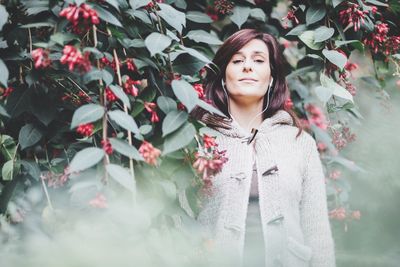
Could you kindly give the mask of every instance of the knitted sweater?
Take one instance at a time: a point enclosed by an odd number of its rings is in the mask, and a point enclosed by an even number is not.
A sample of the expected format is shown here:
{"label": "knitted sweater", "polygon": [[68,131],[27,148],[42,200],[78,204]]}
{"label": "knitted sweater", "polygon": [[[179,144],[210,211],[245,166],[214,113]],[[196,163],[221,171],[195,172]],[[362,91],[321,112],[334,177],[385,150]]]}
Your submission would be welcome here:
{"label": "knitted sweater", "polygon": [[288,267],[335,267],[334,244],[329,223],[323,170],[315,141],[308,133],[304,132],[296,139],[298,128],[294,127],[292,118],[285,110],[279,110],[275,115],[263,121],[253,141],[247,145],[248,134],[234,121],[223,121],[213,128],[221,133],[217,136],[216,141],[220,150],[226,150],[227,161],[220,172],[212,178],[213,183],[210,194],[204,198],[198,220],[204,227],[206,233],[214,245],[215,258],[210,254],[211,261],[215,261],[213,265],[240,266],[243,258],[244,235],[245,225],[253,166],[252,156],[255,156],[259,193],[259,200],[265,248],[265,262],[267,267],[283,266]]}

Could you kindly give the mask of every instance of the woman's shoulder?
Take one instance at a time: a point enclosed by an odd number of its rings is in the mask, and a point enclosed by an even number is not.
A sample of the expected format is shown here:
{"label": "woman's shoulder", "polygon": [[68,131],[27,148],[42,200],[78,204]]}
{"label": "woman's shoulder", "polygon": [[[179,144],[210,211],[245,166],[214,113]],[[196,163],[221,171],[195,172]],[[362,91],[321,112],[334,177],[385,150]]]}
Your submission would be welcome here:
{"label": "woman's shoulder", "polygon": [[316,145],[315,139],[314,138],[310,133],[303,129],[301,131],[299,135],[299,133],[300,129],[297,127],[293,125],[289,125],[285,124],[287,125],[280,125],[274,132],[274,137],[277,138],[283,138],[287,139],[288,142],[292,142],[301,146],[307,147],[308,148],[313,146]]}

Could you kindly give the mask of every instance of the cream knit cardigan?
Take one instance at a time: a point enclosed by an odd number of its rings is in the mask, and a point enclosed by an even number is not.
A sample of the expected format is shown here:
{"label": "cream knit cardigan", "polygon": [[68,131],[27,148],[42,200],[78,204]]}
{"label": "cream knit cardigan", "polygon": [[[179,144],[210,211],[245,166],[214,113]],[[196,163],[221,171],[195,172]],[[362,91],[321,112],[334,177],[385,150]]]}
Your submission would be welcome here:
{"label": "cream knit cardigan", "polygon": [[214,177],[210,195],[205,197],[198,219],[211,241],[212,246],[209,257],[212,266],[242,266],[245,231],[245,226],[253,164],[253,155],[256,162],[259,190],[259,200],[265,248],[265,262],[268,267],[282,266],[289,267],[335,267],[334,245],[328,217],[324,173],[315,141],[308,133],[304,132],[296,139],[298,128],[294,127],[292,117],[285,110],[279,110],[275,115],[263,121],[255,138],[250,144],[246,143],[248,135],[235,121],[230,123],[230,130],[219,127],[213,128],[221,133],[216,139],[219,150],[225,150],[228,161],[224,166],[221,172]]}

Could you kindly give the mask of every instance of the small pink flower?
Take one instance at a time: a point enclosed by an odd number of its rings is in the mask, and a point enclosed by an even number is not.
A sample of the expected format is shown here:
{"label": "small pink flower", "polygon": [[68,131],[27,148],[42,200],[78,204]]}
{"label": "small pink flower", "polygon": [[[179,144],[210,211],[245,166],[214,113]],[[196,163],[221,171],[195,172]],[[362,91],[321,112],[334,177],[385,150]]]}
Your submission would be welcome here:
{"label": "small pink flower", "polygon": [[341,173],[339,170],[334,170],[329,174],[329,178],[332,178],[330,179],[336,180],[340,177]]}
{"label": "small pink flower", "polygon": [[361,214],[362,213],[358,210],[354,211],[351,213],[351,218],[358,220],[360,220]]}
{"label": "small pink flower", "polygon": [[151,113],[151,119],[150,119],[152,123],[156,123],[160,120],[155,110],[157,107],[158,106],[154,103],[150,102],[144,102],[144,106],[147,111]]}
{"label": "small pink flower", "polygon": [[294,105],[290,97],[286,99],[284,105],[284,109],[286,110],[290,110],[292,109]]}
{"label": "small pink flower", "polygon": [[209,136],[205,134],[204,133],[203,140],[204,146],[206,149],[210,148],[214,148],[218,146],[216,142],[214,137]]}
{"label": "small pink flower", "polygon": [[96,197],[92,199],[89,201],[89,205],[95,208],[97,208],[104,209],[108,207],[107,203],[107,199],[106,198],[102,193],[97,193]]}

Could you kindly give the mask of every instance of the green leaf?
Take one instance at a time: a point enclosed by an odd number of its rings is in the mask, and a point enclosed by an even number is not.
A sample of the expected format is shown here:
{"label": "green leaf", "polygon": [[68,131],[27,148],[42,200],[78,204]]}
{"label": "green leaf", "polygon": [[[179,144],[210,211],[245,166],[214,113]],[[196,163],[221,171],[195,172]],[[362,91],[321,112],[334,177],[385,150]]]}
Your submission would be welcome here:
{"label": "green leaf", "polygon": [[3,5],[0,5],[0,31],[2,30],[3,26],[7,23],[9,14],[8,13],[6,9]]}
{"label": "green leaf", "polygon": [[41,132],[32,124],[26,124],[26,125],[22,127],[19,133],[19,137],[18,139],[21,146],[21,149],[24,149],[33,145],[37,143],[42,137],[43,136]]}
{"label": "green leaf", "polygon": [[199,98],[196,104],[197,104],[197,105],[205,110],[209,111],[211,113],[217,114],[221,116],[226,117],[226,115],[224,114],[219,110],[213,106],[204,101],[200,99]]}
{"label": "green leaf", "polygon": [[161,3],[158,3],[159,8],[160,6],[160,11],[156,11],[160,17],[161,17],[170,25],[174,28],[181,34],[182,32],[182,26],[185,27],[186,23],[186,18],[184,13],[177,10],[170,5]]}
{"label": "green leaf", "polygon": [[326,7],[313,5],[309,7],[306,13],[306,24],[309,25],[310,25],[317,22],[321,20],[325,17],[326,13],[326,9],[324,8]]}
{"label": "green leaf", "polygon": [[20,169],[20,165],[16,162],[15,165],[13,160],[10,160],[5,163],[4,164],[2,168],[2,179],[6,181],[10,181],[14,178],[16,174],[18,174]]}
{"label": "green leaf", "polygon": [[10,116],[7,112],[5,108],[0,104],[0,115],[2,115],[6,117],[10,117]]}
{"label": "green leaf", "polygon": [[324,44],[322,43],[318,43],[314,41],[314,31],[304,31],[299,37],[300,40],[304,43],[310,48],[314,50],[319,50],[323,48],[324,46]]}
{"label": "green leaf", "polygon": [[86,84],[90,83],[91,81],[100,80],[103,78],[103,72],[100,70],[96,68],[92,68],[89,72],[84,75],[82,79],[83,83]]}
{"label": "green leaf", "polygon": [[130,0],[129,3],[132,8],[133,9],[137,9],[142,7],[145,6],[151,2],[151,0]]}
{"label": "green leaf", "polygon": [[364,44],[358,40],[353,40],[343,41],[337,40],[339,41],[335,41],[335,46],[338,47],[340,47],[349,44],[361,52],[365,51],[364,50]]}
{"label": "green leaf", "polygon": [[152,130],[153,129],[152,125],[141,125],[139,128],[140,133],[143,135],[149,134]]}
{"label": "green leaf", "polygon": [[0,82],[4,87],[8,87],[8,84],[9,72],[7,67],[2,59],[0,59]]}
{"label": "green leaf", "polygon": [[110,142],[113,148],[114,149],[121,154],[129,158],[131,158],[137,161],[144,161],[143,157],[141,155],[135,147],[126,142],[116,138],[109,138]]}
{"label": "green leaf", "polygon": [[321,102],[325,103],[331,98],[333,94],[333,90],[332,88],[328,88],[323,86],[317,86],[314,90],[316,94],[320,101],[323,101]]}
{"label": "green leaf", "polygon": [[164,96],[159,96],[157,99],[157,106],[166,114],[167,114],[173,110],[177,110],[177,105],[175,101],[171,98]]}
{"label": "green leaf", "polygon": [[218,37],[211,34],[203,30],[193,30],[189,32],[188,31],[187,37],[192,40],[199,43],[206,43],[212,45],[220,45],[223,43],[222,41],[218,39]]}
{"label": "green leaf", "polygon": [[336,8],[339,4],[343,2],[345,0],[332,0],[333,7]]}
{"label": "green leaf", "polygon": [[71,129],[75,128],[76,127],[81,124],[84,124],[95,121],[101,118],[104,114],[104,109],[102,106],[95,104],[87,104],[78,108],[74,113],[71,124]]}
{"label": "green leaf", "polygon": [[145,42],[146,47],[149,51],[152,57],[156,54],[161,52],[171,44],[171,38],[165,35],[161,34],[157,32],[153,32],[148,36],[146,37]]}
{"label": "green leaf", "polygon": [[128,170],[118,165],[114,164],[109,164],[105,167],[107,171],[113,179],[121,185],[133,193],[137,192],[136,191],[135,178],[131,176]]}
{"label": "green leaf", "polygon": [[24,169],[28,172],[30,176],[38,181],[40,178],[40,169],[37,163],[34,161],[21,160],[18,162],[20,162]]}
{"label": "green leaf", "polygon": [[393,54],[392,57],[396,58],[396,59],[400,60],[400,54]]}
{"label": "green leaf", "polygon": [[123,27],[119,20],[110,12],[104,9],[98,5],[92,5],[93,9],[97,12],[100,19],[114,25],[121,27]]}
{"label": "green leaf", "polygon": [[131,105],[128,97],[121,87],[116,85],[110,85],[109,87],[114,94],[123,102],[123,104],[127,106],[129,110],[131,107]]}
{"label": "green leaf", "polygon": [[108,71],[106,69],[102,69],[102,78],[106,85],[106,86],[110,85],[113,81],[114,77],[113,74],[112,74]]}
{"label": "green leaf", "polygon": [[32,90],[30,90],[26,88],[22,88],[18,90],[14,90],[8,98],[7,97],[7,102],[5,107],[8,113],[13,118],[17,117],[25,111],[29,110],[31,105]]}
{"label": "green leaf", "polygon": [[127,10],[126,13],[127,13],[134,17],[139,19],[143,22],[147,24],[152,24],[152,23],[147,13],[141,10]]}
{"label": "green leaf", "polygon": [[233,14],[230,17],[231,21],[237,25],[239,29],[240,29],[244,22],[245,23],[250,15],[251,9],[252,8],[240,6],[235,6],[233,10]]}
{"label": "green leaf", "polygon": [[172,110],[173,111],[169,112],[163,121],[162,126],[162,137],[164,137],[177,129],[188,120],[188,113],[184,111]]}
{"label": "green leaf", "polygon": [[196,133],[195,127],[190,123],[187,123],[177,131],[174,133],[166,137],[164,143],[164,149],[162,154],[165,155],[169,153],[173,152],[185,147],[186,146],[192,141]]}
{"label": "green leaf", "polygon": [[250,16],[258,20],[265,22],[266,20],[266,15],[264,11],[260,8],[252,8],[250,12]]}
{"label": "green leaf", "polygon": [[327,40],[332,37],[335,31],[333,28],[329,28],[325,26],[322,26],[318,28],[314,31],[314,41],[317,42],[322,42]]}
{"label": "green leaf", "polygon": [[107,0],[106,4],[107,3],[109,4],[118,10],[119,12],[119,1],[117,0]]}
{"label": "green leaf", "polygon": [[56,43],[62,45],[60,46],[64,46],[64,44],[76,39],[78,39],[79,38],[75,35],[70,33],[64,33],[58,32],[50,36],[50,40]]}
{"label": "green leaf", "polygon": [[196,106],[198,98],[198,94],[197,93],[192,86],[192,85],[187,82],[183,80],[173,80],[171,84],[172,86],[173,91],[176,97],[185,105],[189,113]]}
{"label": "green leaf", "polygon": [[[192,76],[199,72],[205,65],[206,64],[205,62],[198,59],[183,51],[180,51],[181,53],[177,58],[173,60],[173,67],[174,71],[179,73],[183,75],[187,75]],[[171,53],[171,60],[173,56],[174,58],[174,54]]]}
{"label": "green leaf", "polygon": [[366,2],[377,6],[388,7],[389,5],[385,3],[379,2],[381,1],[373,0],[366,0]]}
{"label": "green leaf", "polygon": [[120,110],[114,110],[108,112],[108,115],[113,121],[126,130],[127,130],[135,134],[139,134],[139,130],[137,125],[133,118],[131,116]]}
{"label": "green leaf", "polygon": [[335,50],[331,50],[323,49],[322,53],[329,61],[337,66],[342,70],[343,70],[347,62],[347,57],[341,53]]}
{"label": "green leaf", "polygon": [[287,33],[286,36],[299,36],[297,35],[301,34],[307,30],[307,26],[304,24],[299,24]]}
{"label": "green leaf", "polygon": [[105,154],[103,150],[103,149],[98,148],[94,147],[89,147],[91,148],[86,148],[82,150],[77,153],[76,154],[72,160],[69,167],[69,172],[71,173],[85,170],[97,164],[103,158]]}
{"label": "green leaf", "polygon": [[333,91],[333,95],[337,96],[350,101],[353,103],[354,103],[353,98],[349,91],[348,91],[344,88],[338,84],[333,80],[324,74],[322,72],[320,76],[320,81],[322,85],[323,86]]}
{"label": "green leaf", "polygon": [[197,58],[202,61],[206,63],[212,63],[210,59],[209,59],[205,56],[199,52],[197,50],[180,45],[179,44],[179,48],[183,50],[192,56]]}
{"label": "green leaf", "polygon": [[194,22],[201,23],[212,23],[213,21],[209,16],[201,12],[197,11],[188,11],[186,15],[186,19],[190,20]]}

